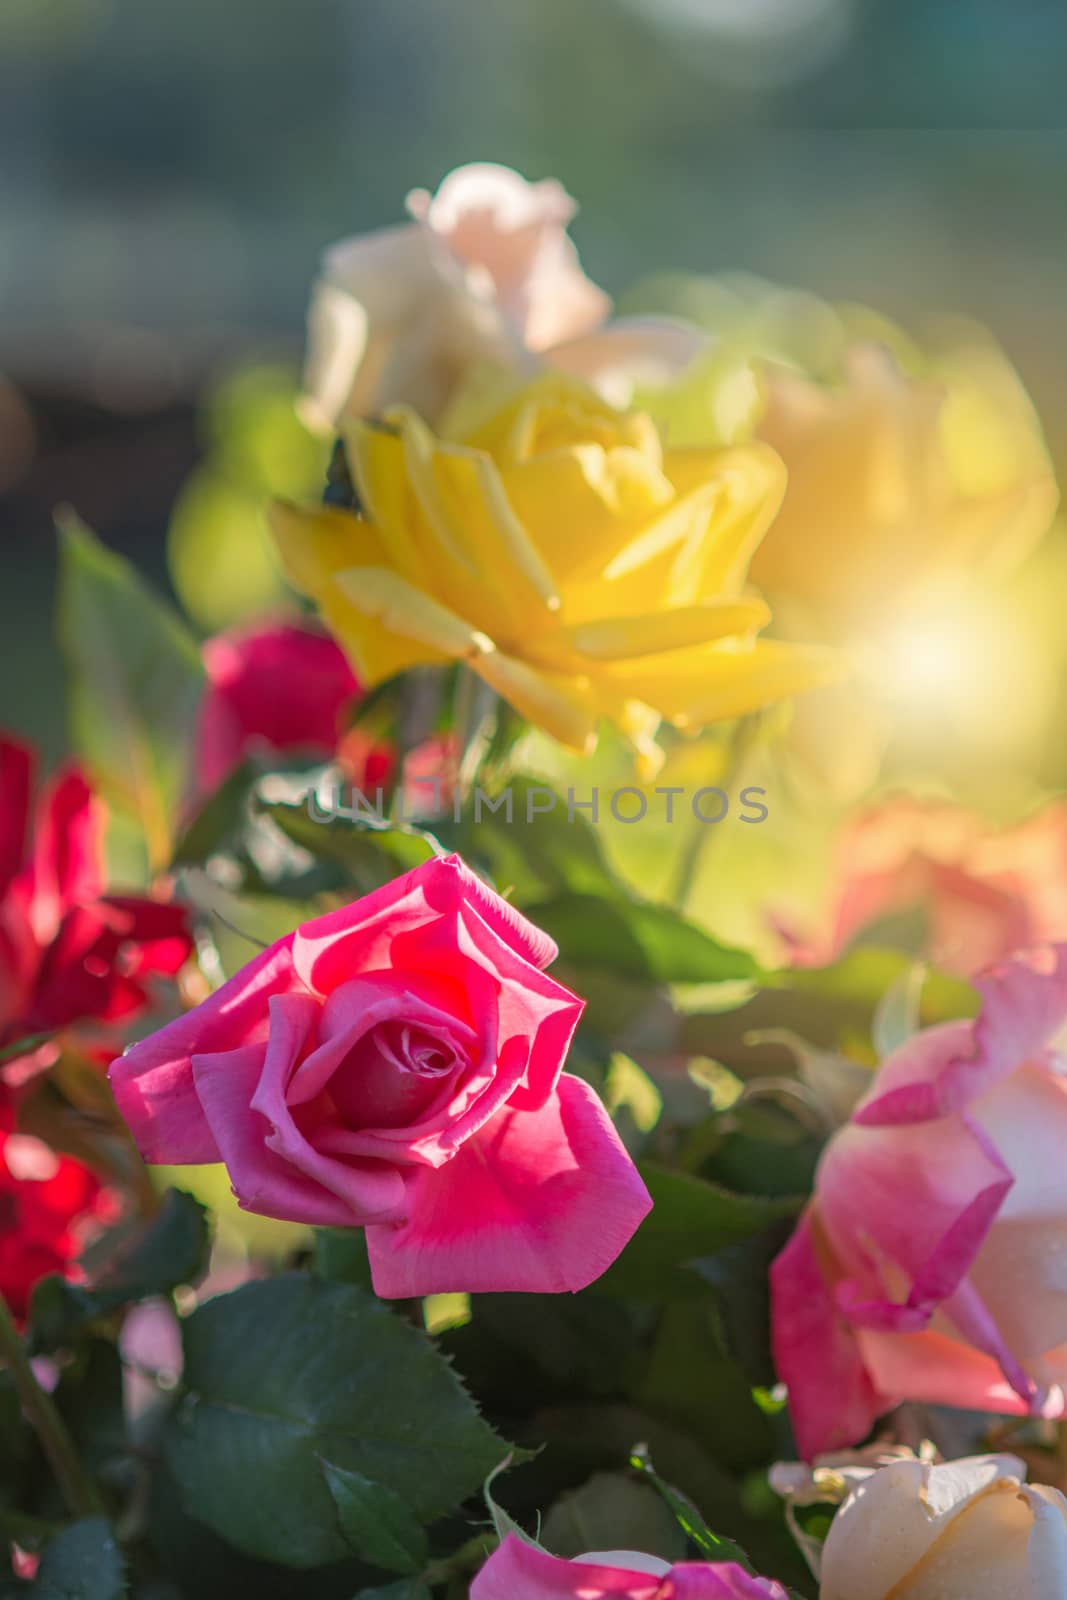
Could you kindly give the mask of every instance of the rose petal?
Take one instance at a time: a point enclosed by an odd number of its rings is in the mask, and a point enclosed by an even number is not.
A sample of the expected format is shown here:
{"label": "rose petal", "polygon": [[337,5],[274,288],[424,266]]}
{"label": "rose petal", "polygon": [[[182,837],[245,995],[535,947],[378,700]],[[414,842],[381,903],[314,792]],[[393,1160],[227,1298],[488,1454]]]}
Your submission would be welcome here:
{"label": "rose petal", "polygon": [[1047,945],[1013,958],[976,982],[982,998],[981,1014],[971,1027],[955,1022],[919,1033],[882,1066],[875,1089],[855,1114],[854,1121],[868,1125],[918,1122],[945,1117],[961,1109],[1019,1067],[1043,1053],[1067,1021],[1067,945]]}
{"label": "rose petal", "polygon": [[196,1056],[193,1063],[197,1090],[203,1105],[203,1111],[218,1140],[217,1158],[225,1162],[235,1196],[242,1208],[266,1216],[316,1226],[352,1227],[354,1220],[351,1206],[268,1147],[269,1122],[249,1109],[262,1072],[264,1051],[262,1044]]}
{"label": "rose petal", "polygon": [[[601,1567],[555,1557],[509,1534],[471,1582],[470,1600],[597,1600],[604,1595],[617,1595],[626,1600],[655,1600],[661,1588],[659,1576],[621,1568]],[[670,1571],[665,1562],[659,1570]]]}
{"label": "rose petal", "polygon": [[[299,1128],[286,1101],[286,1091],[296,1060],[314,1027],[320,1008],[313,996],[290,994],[270,998],[270,1033],[261,1058],[261,1069],[243,1118],[255,1126],[267,1149],[282,1160],[294,1174],[302,1174],[309,1184],[330,1196],[325,1209],[334,1212],[332,1197],[340,1199],[346,1207],[345,1223],[350,1226],[404,1217],[404,1179],[380,1162],[336,1159],[322,1152]],[[192,1061],[199,1095],[204,1100],[202,1083],[203,1061],[212,1062],[209,1072],[226,1070],[217,1057],[197,1057]],[[273,1207],[277,1203],[268,1189],[262,1189],[256,1202],[241,1200],[250,1209],[262,1210],[264,1203]],[[243,1176],[223,1153],[236,1187]],[[221,1147],[227,1130],[213,1121]],[[257,1174],[262,1175],[263,1165],[257,1162]],[[306,1213],[296,1220],[311,1220]],[[264,1119],[262,1124],[256,1122],[257,1113]]]}
{"label": "rose petal", "polygon": [[458,855],[436,857],[391,882],[358,902],[359,920],[353,924],[353,907],[349,906],[304,924],[294,935],[293,953],[296,970],[310,988],[324,995],[349,978],[391,966],[392,943],[405,924],[415,928],[464,904],[471,905],[495,934],[517,954],[541,970],[558,955],[556,943],[480,880]]}
{"label": "rose petal", "polygon": [[560,1078],[555,1096],[537,1113],[505,1110],[440,1169],[419,1169],[409,1175],[409,1222],[393,1228],[369,1228],[367,1236],[375,1291],[387,1298],[460,1291],[560,1292],[581,1289],[601,1275],[621,1251],[652,1206],[649,1195],[598,1098],[587,1084],[566,1074]]}
{"label": "rose petal", "polygon": [[[995,1484],[1023,1478],[1026,1470],[1016,1458],[991,1456],[965,1459],[937,1466],[907,1459],[883,1466],[855,1488],[834,1518],[822,1550],[820,1600],[884,1600],[898,1585],[902,1586],[950,1525],[973,1505],[975,1495],[985,1496]],[[908,1580],[906,1590],[909,1599],[920,1592]]]}
{"label": "rose petal", "polygon": [[201,1107],[194,1080],[191,1057],[204,1049],[216,1054],[265,1040],[268,1027],[268,997],[292,988],[294,979],[290,934],[250,962],[197,1007],[135,1045],[110,1065],[109,1078],[120,1113],[132,1132],[143,1158],[149,1163],[196,1164],[220,1161],[219,1149]]}
{"label": "rose petal", "polygon": [[772,1264],[770,1275],[772,1302],[772,1337],[776,1371],[788,1387],[790,1413],[798,1448],[806,1459],[853,1443],[868,1434],[879,1414],[890,1408],[866,1367],[859,1339],[835,1302],[830,1279],[832,1265],[813,1205],[804,1215],[788,1243]]}

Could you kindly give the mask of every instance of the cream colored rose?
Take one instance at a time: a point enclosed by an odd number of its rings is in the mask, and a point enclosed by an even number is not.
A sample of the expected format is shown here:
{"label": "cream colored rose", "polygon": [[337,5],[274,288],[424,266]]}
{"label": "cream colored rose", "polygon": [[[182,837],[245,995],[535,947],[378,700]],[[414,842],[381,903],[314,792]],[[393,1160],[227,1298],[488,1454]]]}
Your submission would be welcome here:
{"label": "cream colored rose", "polygon": [[410,404],[428,421],[438,418],[462,377],[481,362],[511,370],[532,364],[535,354],[584,334],[602,322],[610,310],[610,299],[585,276],[566,229],[577,207],[555,179],[532,183],[507,167],[483,163],[457,168],[433,195],[418,189],[408,196],[409,223],[353,237],[327,249],[309,311],[304,413],[311,424],[331,429],[341,416],[367,416],[398,402]]}
{"label": "cream colored rose", "polygon": [[932,1465],[912,1459],[892,1462],[855,1484],[832,1523],[822,1551],[820,1600],[1063,1600],[1067,1594],[1067,1499],[1057,1490],[1041,1485],[1027,1486],[1024,1464],[1012,1456],[985,1456]]}

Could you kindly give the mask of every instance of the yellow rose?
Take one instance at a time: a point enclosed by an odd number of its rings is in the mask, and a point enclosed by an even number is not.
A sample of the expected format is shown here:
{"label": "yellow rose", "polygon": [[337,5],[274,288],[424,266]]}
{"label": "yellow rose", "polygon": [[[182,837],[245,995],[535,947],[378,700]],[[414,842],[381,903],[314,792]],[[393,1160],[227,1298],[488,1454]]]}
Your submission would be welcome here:
{"label": "yellow rose", "polygon": [[764,372],[766,407],[757,434],[783,456],[790,477],[783,508],[753,561],[753,574],[765,588],[823,618],[833,635],[856,634],[946,580],[998,574],[1018,562],[1049,527],[1059,496],[1034,413],[1012,369],[992,345],[961,346],[920,377],[908,376],[885,346],[860,342],[847,349],[843,384],[829,388],[785,367],[769,365]]}
{"label": "yellow rose", "polygon": [[665,449],[653,422],[644,413],[618,411],[577,381],[555,373],[533,381],[459,442],[443,442],[408,408],[389,409],[381,423],[346,422],[342,434],[364,514],[276,505],[272,525],[290,582],[313,599],[368,686],[417,665],[464,661],[523,715],[569,746],[591,749],[600,717],[616,722],[635,741],[647,739],[660,717],[687,730],[744,714],[824,681],[837,670],[828,652],[755,637],[770,617],[764,602],[745,589],[749,562],[780,504],[786,478],[778,455],[762,443],[727,449]]}

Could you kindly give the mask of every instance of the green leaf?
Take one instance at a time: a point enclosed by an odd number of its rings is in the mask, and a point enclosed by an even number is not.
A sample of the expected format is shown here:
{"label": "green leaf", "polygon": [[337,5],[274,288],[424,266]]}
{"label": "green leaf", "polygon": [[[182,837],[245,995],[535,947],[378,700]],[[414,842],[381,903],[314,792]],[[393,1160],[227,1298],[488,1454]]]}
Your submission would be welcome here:
{"label": "green leaf", "polygon": [[562,960],[578,971],[588,967],[607,968],[623,978],[667,983],[706,983],[754,979],[760,970],[750,953],[719,944],[713,937],[666,906],[607,899],[593,894],[565,893],[524,908],[531,919],[551,935],[559,945]]}
{"label": "green leaf", "polygon": [[104,1518],[92,1517],[74,1523],[49,1543],[43,1553],[36,1580],[27,1592],[35,1600],[121,1600],[127,1593],[124,1562],[112,1529]]}
{"label": "green leaf", "polygon": [[699,1512],[685,1496],[665,1482],[654,1470],[646,1452],[638,1448],[630,1457],[630,1466],[640,1473],[658,1492],[689,1539],[703,1558],[713,1562],[735,1562],[751,1573],[753,1569],[744,1551],[735,1543],[714,1533],[708,1526]]}
{"label": "green leaf", "polygon": [[513,1457],[509,1455],[486,1478],[483,1488],[483,1496],[493,1524],[496,1535],[502,1541],[511,1533],[525,1543],[539,1549],[543,1548],[538,1541],[530,1537],[525,1531],[495,1499],[492,1490],[496,1478],[506,1472],[512,1465]]}
{"label": "green leaf", "polygon": [[354,1600],[432,1600],[432,1591],[420,1576],[401,1580],[383,1587],[377,1587],[373,1589],[361,1589]]}
{"label": "green leaf", "polygon": [[204,1304],[184,1321],[184,1395],[165,1431],[165,1453],[189,1513],[216,1529],[241,1550],[299,1569],[341,1559],[349,1552],[321,1466],[322,1459],[396,1495],[424,1525],[453,1509],[477,1489],[509,1448],[484,1421],[449,1366],[425,1335],[354,1285],[297,1273],[247,1285]]}
{"label": "green leaf", "polygon": [[[490,878],[502,892],[509,891],[520,904],[569,891],[626,899],[626,893],[605,860],[597,831],[588,818],[576,809],[569,820],[567,799],[534,780],[510,774],[505,791],[511,795],[510,808],[492,809],[484,799],[470,802],[460,821],[445,820],[433,823],[436,835],[450,848],[459,851],[474,868]],[[551,793],[554,802],[549,810],[542,809]],[[499,802],[499,796],[490,796],[491,803]]]}
{"label": "green leaf", "polygon": [[346,876],[361,894],[371,892],[403,873],[427,861],[440,851],[432,835],[412,827],[376,821],[370,813],[353,817],[330,814],[321,822],[312,815],[306,803],[259,802],[257,810],[273,820],[286,836],[318,859],[328,861],[344,869]]}
{"label": "green leaf", "polygon": [[916,962],[900,975],[886,991],[876,1008],[871,1027],[871,1040],[880,1061],[891,1055],[917,1031],[920,1025],[921,1002],[926,973],[923,964]]}
{"label": "green leaf", "polygon": [[78,520],[69,514],[59,523],[62,538],[58,631],[69,674],[69,701],[73,742],[107,799],[119,810],[136,817],[143,832],[150,869],[164,867],[171,857],[176,816],[186,788],[188,756],[203,685],[203,671],[197,644],[172,609],[153,592],[130,563],[101,544]]}
{"label": "green leaf", "polygon": [[171,863],[172,867],[204,864],[211,855],[224,851],[231,854],[239,848],[249,817],[250,791],[261,775],[260,767],[251,759],[242,761],[204,802],[184,828],[175,845]]}
{"label": "green leaf", "polygon": [[557,1555],[571,1559],[592,1549],[601,1550],[632,1548],[674,1563],[686,1559],[686,1538],[671,1510],[656,1493],[652,1485],[638,1482],[623,1473],[595,1473],[585,1484],[559,1497],[546,1515],[542,1537],[548,1550]]}
{"label": "green leaf", "polygon": [[421,1524],[396,1492],[355,1472],[348,1471],[323,1460],[322,1469],[335,1504],[342,1535],[353,1552],[372,1565],[407,1575],[418,1574],[425,1567],[428,1551],[426,1534]]}
{"label": "green leaf", "polygon": [[314,1272],[323,1279],[350,1283],[366,1289],[372,1289],[372,1279],[365,1233],[362,1229],[318,1228],[314,1232],[314,1240],[312,1264]]}
{"label": "green leaf", "polygon": [[803,1202],[798,1196],[775,1199],[735,1193],[701,1178],[643,1163],[639,1169],[654,1202],[653,1208],[620,1256],[594,1286],[599,1291],[655,1299],[695,1292],[698,1286],[695,1274],[678,1270],[691,1268],[698,1259],[758,1234],[778,1220],[796,1215]]}
{"label": "green leaf", "polygon": [[30,1320],[32,1349],[40,1353],[71,1344],[85,1326],[133,1301],[170,1293],[178,1286],[196,1281],[204,1270],[210,1241],[206,1207],[184,1191],[170,1188],[163,1197],[158,1213],[146,1222],[138,1218],[107,1231],[84,1254],[81,1264],[89,1281],[88,1287],[69,1283],[57,1276],[44,1277],[35,1287],[31,1301]]}
{"label": "green leaf", "polygon": [[772,1423],[756,1402],[741,1366],[728,1353],[724,1330],[715,1299],[707,1297],[670,1303],[664,1309],[637,1397],[643,1408],[687,1430],[720,1465],[735,1473],[758,1468],[766,1462],[774,1445]]}

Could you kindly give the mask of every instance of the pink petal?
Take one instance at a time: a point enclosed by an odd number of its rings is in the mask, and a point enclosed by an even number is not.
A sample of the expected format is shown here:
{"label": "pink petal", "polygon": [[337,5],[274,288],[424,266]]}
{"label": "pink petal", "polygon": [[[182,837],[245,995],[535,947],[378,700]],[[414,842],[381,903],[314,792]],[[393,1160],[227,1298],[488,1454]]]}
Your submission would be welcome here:
{"label": "pink petal", "polygon": [[197,1090],[218,1143],[216,1158],[225,1162],[234,1193],[243,1209],[270,1217],[317,1226],[353,1226],[352,1207],[267,1146],[270,1123],[249,1108],[263,1068],[264,1048],[262,1043],[194,1057]]}
{"label": "pink petal", "polygon": [[659,1576],[618,1568],[603,1567],[557,1558],[509,1534],[482,1567],[470,1585],[470,1600],[599,1600],[600,1596],[616,1595],[625,1600],[656,1600],[662,1586]]}
{"label": "pink petal", "polygon": [[809,1206],[792,1237],[771,1266],[772,1340],[776,1371],[788,1388],[790,1413],[798,1448],[806,1459],[859,1442],[869,1433],[876,1419],[890,1404],[874,1381],[864,1361],[862,1347],[852,1327],[837,1306],[829,1277],[834,1263],[819,1261],[828,1250],[815,1223],[816,1209]]}
{"label": "pink petal", "polygon": [[504,944],[537,968],[545,967],[559,954],[553,941],[480,880],[457,855],[431,859],[355,903],[303,925],[294,936],[293,954],[297,971],[309,988],[323,995],[348,979],[393,965],[392,948],[395,938],[406,929],[418,927],[465,904],[471,906]]}
{"label": "pink petal", "polygon": [[[1032,1408],[1011,1386],[996,1361],[947,1334],[930,1329],[922,1333],[894,1334],[860,1330],[856,1336],[865,1364],[880,1392],[890,1397],[886,1406],[905,1400],[1025,1416]],[[1064,1410],[1063,1390],[1053,1387],[1040,1409],[1045,1416],[1061,1416]]]}
{"label": "pink petal", "polygon": [[[247,1155],[247,1126],[255,1128],[255,1146],[260,1143],[284,1164],[291,1178],[285,1193],[298,1179],[310,1202],[317,1191],[324,1211],[336,1225],[336,1199],[344,1205],[343,1222],[348,1226],[395,1220],[406,1215],[403,1178],[377,1161],[337,1160],[314,1146],[315,1130],[306,1133],[299,1128],[286,1101],[286,1090],[297,1059],[315,1027],[321,1006],[313,996],[283,993],[270,998],[270,1032],[261,1057],[261,1068],[245,1110],[231,1100],[220,1100],[228,1091],[214,1080],[226,1077],[226,1056],[193,1057],[193,1068],[198,1092],[245,1208],[271,1215],[291,1215],[275,1208],[285,1201],[262,1184],[264,1163],[257,1157],[254,1176],[262,1185],[252,1198],[244,1198],[249,1188],[243,1171],[236,1169],[224,1152],[230,1133],[217,1117],[228,1112],[244,1122],[236,1135],[242,1159]],[[206,1089],[215,1095],[214,1111],[205,1097]],[[307,1212],[290,1220],[313,1221]]]}
{"label": "pink petal", "polygon": [[289,1106],[307,1103],[324,1089],[346,1054],[376,1025],[390,1019],[407,1021],[440,1036],[457,1054],[470,1053],[478,1041],[474,1029],[418,990],[422,987],[417,976],[401,972],[373,974],[364,979],[355,979],[333,991],[319,1011],[319,1046],[303,1059],[295,1071],[286,1093]]}
{"label": "pink petal", "polygon": [[[942,1303],[951,1317],[953,1303],[984,1347],[1002,1359],[1006,1377],[1023,1394],[1031,1397],[1034,1388],[1009,1353],[991,1315],[965,1288],[965,1280],[1013,1182],[983,1131],[962,1117],[935,1122],[882,1128],[847,1127],[830,1143],[820,1167],[817,1183],[820,1210],[840,1264],[842,1281],[836,1287],[837,1302],[853,1326],[903,1334],[922,1331]],[[892,1297],[877,1284],[883,1267],[891,1273]],[[899,1278],[904,1277],[904,1299],[897,1298]]]}
{"label": "pink petal", "polygon": [[663,1592],[663,1600],[789,1600],[786,1590],[775,1581],[746,1573],[743,1568],[733,1563],[685,1563],[672,1567],[670,1577],[670,1587]]}
{"label": "pink petal", "polygon": [[526,1042],[528,1058],[522,1070],[521,1082],[509,1091],[511,1106],[517,1110],[538,1110],[554,1091],[585,1002],[514,951],[474,906],[464,903],[453,916],[445,917],[399,938],[394,954],[405,970],[422,969],[448,975],[458,987],[467,989],[473,1017],[486,1012],[486,979],[492,984],[500,1050],[512,1039],[520,1038]]}
{"label": "pink petal", "polygon": [[503,1111],[440,1169],[419,1169],[408,1175],[409,1223],[392,1228],[370,1227],[367,1234],[375,1290],[386,1298],[454,1291],[491,1292],[508,1290],[551,1293],[582,1289],[602,1274],[624,1247],[652,1206],[649,1195],[598,1098],[585,1082],[565,1074],[560,1078],[556,1095],[538,1112]]}
{"label": "pink petal", "polygon": [[295,986],[291,949],[294,935],[288,935],[250,962],[197,1007],[135,1045],[110,1065],[109,1078],[120,1113],[128,1125],[144,1159],[150,1163],[195,1164],[215,1162],[221,1159],[217,1145],[199,1104],[190,1057],[200,1052],[223,1053],[248,1044],[263,1044],[269,1025],[268,1000],[271,995],[286,992]]}
{"label": "pink petal", "polygon": [[982,998],[981,1014],[973,1024],[950,1023],[918,1034],[883,1065],[871,1095],[855,1112],[856,1123],[878,1125],[934,1120],[959,1110],[1020,1066],[1044,1052],[1067,1020],[1067,945],[1047,945],[1014,957],[983,976],[976,984]]}
{"label": "pink petal", "polygon": [[[667,1568],[667,1564],[626,1551],[612,1552],[620,1564],[609,1566],[595,1556],[569,1560],[555,1557],[509,1534],[473,1580],[470,1590],[471,1600],[596,1600],[613,1595],[625,1600],[789,1600],[784,1589],[773,1581],[750,1576],[734,1563],[685,1563]],[[635,1566],[622,1565],[631,1554]]]}

